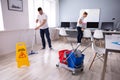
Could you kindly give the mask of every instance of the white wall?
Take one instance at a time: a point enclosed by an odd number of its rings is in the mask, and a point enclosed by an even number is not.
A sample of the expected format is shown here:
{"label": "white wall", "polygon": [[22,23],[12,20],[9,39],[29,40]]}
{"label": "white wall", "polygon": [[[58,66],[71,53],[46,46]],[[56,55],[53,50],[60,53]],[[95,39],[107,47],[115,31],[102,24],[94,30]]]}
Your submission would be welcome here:
{"label": "white wall", "polygon": [[1,44],[0,49],[0,55],[6,54],[11,52],[15,51],[16,47],[16,43],[19,42],[25,42],[27,45],[27,47],[30,47],[32,42],[33,34],[33,30],[17,30],[13,31],[1,31],[0,34],[0,46]]}
{"label": "white wall", "polygon": [[29,27],[29,23],[28,18],[29,20],[28,15],[28,0],[23,0],[23,12],[16,11],[12,11],[8,10],[8,7],[7,0],[1,0],[2,2],[2,8],[3,14],[4,28],[6,30],[13,30],[24,29],[28,29]]}
{"label": "white wall", "polygon": [[112,18],[116,17],[114,18],[120,17],[120,8],[119,10],[120,6],[119,8],[120,2],[120,0],[60,0],[60,21],[77,21],[78,17],[79,17],[79,13],[80,9],[93,9],[100,8],[101,10],[101,16],[100,14],[101,18],[100,16],[101,21],[112,21]]}
{"label": "white wall", "polygon": [[[3,18],[4,21],[5,31],[0,31],[0,55],[2,55],[10,53],[15,51],[16,47],[16,43],[19,42],[25,42],[27,46],[27,47],[31,47],[32,45],[32,41],[34,37],[32,36],[34,36],[34,32],[33,29],[29,29],[29,23],[28,8],[28,0],[23,0],[23,12],[11,11],[8,10],[7,4],[7,0],[2,0],[2,4]],[[51,37],[52,40],[54,40],[58,38],[59,36],[55,33],[57,33],[59,32],[53,29],[50,29]],[[37,37],[36,35],[37,40],[37,44],[40,44],[41,46],[41,43],[39,31],[37,31]]]}
{"label": "white wall", "polygon": [[7,0],[1,0],[2,9],[3,17],[4,27],[5,31],[0,31],[0,45],[1,43],[0,50],[0,55],[8,53],[15,51],[15,47],[16,43],[22,41],[22,42],[26,42],[28,48],[30,45],[31,47],[33,32],[32,30],[28,30],[29,26],[28,15],[28,3],[27,1],[29,0],[23,0],[23,12],[16,11],[12,11],[8,10],[8,7]]}
{"label": "white wall", "polygon": [[[25,42],[27,47],[27,48],[32,46],[32,44],[34,36],[34,30],[32,29],[27,29],[25,30],[21,30],[7,31],[0,31],[0,55],[9,54],[7,53],[15,52],[16,47],[16,43],[19,42]],[[58,36],[59,31],[53,28],[50,28],[50,33],[52,42],[57,39],[59,39],[59,34]],[[41,40],[39,30],[37,30],[36,33],[36,42],[35,46],[37,44],[41,46]]]}
{"label": "white wall", "polygon": [[3,22],[3,18],[1,5],[1,0],[0,2],[0,31],[3,30],[4,30]]}

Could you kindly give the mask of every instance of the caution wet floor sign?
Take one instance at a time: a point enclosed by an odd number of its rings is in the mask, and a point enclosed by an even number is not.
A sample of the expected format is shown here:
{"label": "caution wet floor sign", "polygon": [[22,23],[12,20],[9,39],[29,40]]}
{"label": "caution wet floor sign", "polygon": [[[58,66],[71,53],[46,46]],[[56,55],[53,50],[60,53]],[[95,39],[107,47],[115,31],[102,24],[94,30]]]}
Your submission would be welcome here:
{"label": "caution wet floor sign", "polygon": [[23,66],[29,66],[30,65],[27,52],[26,45],[24,42],[18,42],[16,45],[16,57],[17,67],[19,68]]}

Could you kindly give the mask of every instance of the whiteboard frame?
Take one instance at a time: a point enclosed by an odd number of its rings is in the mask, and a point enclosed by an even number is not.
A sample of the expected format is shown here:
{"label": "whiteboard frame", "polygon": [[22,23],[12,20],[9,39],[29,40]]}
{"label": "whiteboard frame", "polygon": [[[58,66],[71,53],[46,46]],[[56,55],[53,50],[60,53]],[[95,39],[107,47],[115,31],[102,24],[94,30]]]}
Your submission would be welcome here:
{"label": "whiteboard frame", "polygon": [[[100,17],[101,13],[101,9],[99,8],[93,8],[89,9],[90,8],[86,9],[80,9],[79,16],[80,18],[81,16],[85,10],[97,10],[99,11],[99,15],[98,13],[99,18],[98,21],[93,21],[95,20],[91,21],[87,21],[90,22],[100,22],[101,15]],[[81,10],[83,10],[82,14],[81,11]],[[89,17],[89,12],[88,15]],[[86,11],[86,12],[87,12],[88,11]]]}

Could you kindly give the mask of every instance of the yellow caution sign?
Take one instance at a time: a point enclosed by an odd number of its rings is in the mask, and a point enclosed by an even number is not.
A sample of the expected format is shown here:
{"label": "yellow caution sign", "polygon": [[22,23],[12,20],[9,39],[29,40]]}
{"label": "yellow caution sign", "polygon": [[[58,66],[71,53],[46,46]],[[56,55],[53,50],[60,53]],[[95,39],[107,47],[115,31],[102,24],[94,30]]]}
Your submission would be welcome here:
{"label": "yellow caution sign", "polygon": [[20,67],[25,65],[28,66],[30,65],[27,52],[26,45],[24,42],[18,42],[16,45],[16,60],[18,68],[20,68]]}

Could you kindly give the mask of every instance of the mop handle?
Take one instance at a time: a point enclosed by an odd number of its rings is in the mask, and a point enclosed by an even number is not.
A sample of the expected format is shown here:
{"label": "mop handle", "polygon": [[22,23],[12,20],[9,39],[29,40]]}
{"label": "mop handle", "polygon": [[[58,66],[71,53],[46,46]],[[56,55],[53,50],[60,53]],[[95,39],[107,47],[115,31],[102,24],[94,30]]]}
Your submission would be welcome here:
{"label": "mop handle", "polygon": [[[91,42],[88,46],[87,44],[87,47],[80,51],[83,52],[87,49],[87,48],[91,46],[92,42],[91,40]],[[76,52],[76,51],[79,47],[81,45],[78,45],[76,49],[73,51]]]}
{"label": "mop handle", "polygon": [[[35,40],[36,36],[35,38],[36,34],[36,30],[34,30],[34,32],[32,44],[32,51],[33,49],[33,48]],[[36,25],[37,27],[37,24]]]}
{"label": "mop handle", "polygon": [[75,48],[74,52],[76,52],[76,51],[79,47],[81,45],[79,45]]}
{"label": "mop handle", "polygon": [[90,47],[92,43],[90,43],[87,47],[82,50],[81,53],[85,51],[88,47]]}

